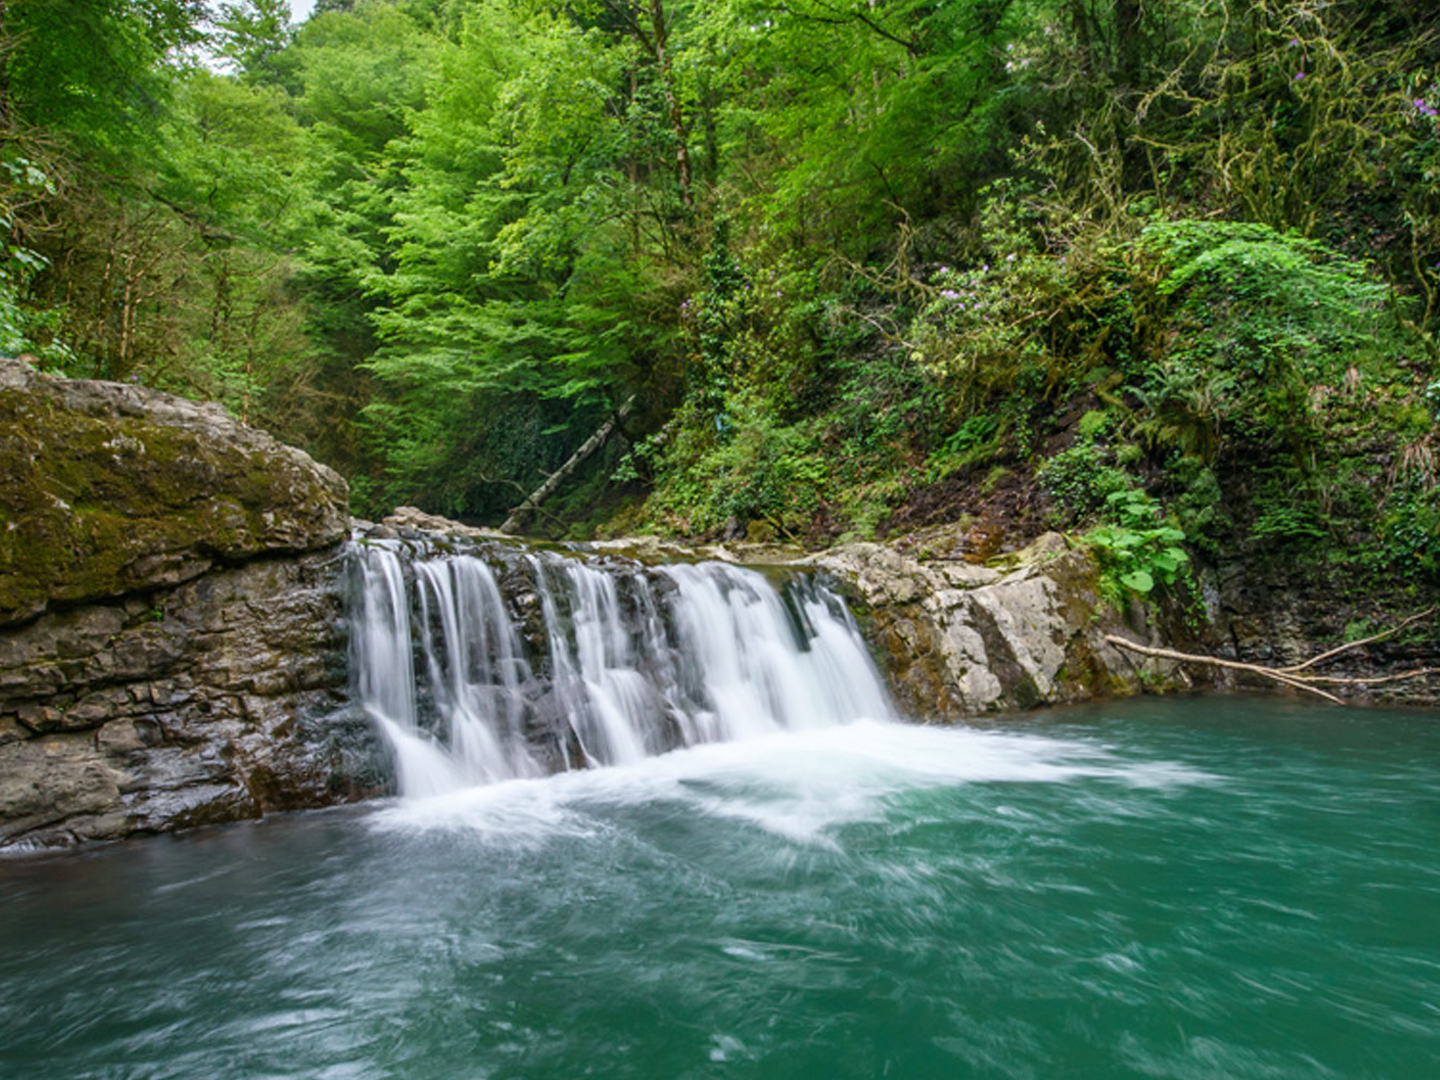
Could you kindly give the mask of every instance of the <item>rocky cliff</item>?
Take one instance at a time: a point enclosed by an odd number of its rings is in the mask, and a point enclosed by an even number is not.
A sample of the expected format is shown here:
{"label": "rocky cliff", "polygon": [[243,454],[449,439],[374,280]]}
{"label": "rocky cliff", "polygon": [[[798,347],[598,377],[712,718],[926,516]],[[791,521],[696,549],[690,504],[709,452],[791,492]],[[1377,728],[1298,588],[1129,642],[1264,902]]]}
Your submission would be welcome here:
{"label": "rocky cliff", "polygon": [[371,737],[364,722],[334,711],[344,703],[346,677],[335,562],[348,527],[345,483],[333,470],[210,407],[130,385],[50,378],[17,361],[0,359],[0,846],[48,846],[255,816],[269,810],[321,805],[360,793],[374,782]]}

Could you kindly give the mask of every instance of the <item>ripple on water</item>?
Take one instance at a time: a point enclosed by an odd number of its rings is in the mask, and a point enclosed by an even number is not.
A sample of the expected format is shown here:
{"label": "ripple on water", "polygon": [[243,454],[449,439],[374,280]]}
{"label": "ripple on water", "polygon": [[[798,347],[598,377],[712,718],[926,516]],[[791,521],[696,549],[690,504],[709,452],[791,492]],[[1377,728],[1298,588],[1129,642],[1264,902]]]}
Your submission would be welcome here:
{"label": "ripple on water", "polygon": [[1440,815],[1440,729],[1419,715],[1340,713],[1228,700],[1110,705],[984,730],[870,723],[700,748],[620,768],[502,784],[355,813],[303,816],[71,860],[9,861],[0,870],[7,933],[0,948],[0,1075],[47,1077],[370,1078],[695,1077],[1133,1077],[1429,1080],[1440,1054]]}

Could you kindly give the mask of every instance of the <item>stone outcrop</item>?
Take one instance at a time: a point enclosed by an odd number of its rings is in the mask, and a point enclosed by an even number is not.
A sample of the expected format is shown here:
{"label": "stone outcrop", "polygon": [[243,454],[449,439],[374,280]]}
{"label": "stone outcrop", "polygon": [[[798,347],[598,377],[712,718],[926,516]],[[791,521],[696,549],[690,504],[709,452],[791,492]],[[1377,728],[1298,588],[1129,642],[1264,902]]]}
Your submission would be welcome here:
{"label": "stone outcrop", "polygon": [[345,483],[330,469],[209,407],[129,385],[49,378],[16,361],[0,360],[0,848],[48,846],[259,816],[263,811],[329,804],[375,790],[380,783],[370,726],[347,710],[337,546],[348,531]]}
{"label": "stone outcrop", "polygon": [[178,587],[47,614],[22,629],[0,634],[0,845],[53,846],[262,816],[265,812],[327,805],[368,794],[384,787],[370,724],[347,707],[347,677],[334,552],[267,560],[208,574]]}
{"label": "stone outcrop", "polygon": [[31,618],[50,607],[104,599],[189,581],[215,566],[233,564],[264,554],[305,552],[337,542],[348,533],[347,487],[338,474],[302,453],[230,418],[223,409],[120,383],[50,378],[18,360],[0,359],[0,627]]}
{"label": "stone outcrop", "polygon": [[1137,608],[1126,618],[1099,602],[1098,569],[1091,556],[1052,532],[999,568],[949,560],[920,561],[884,544],[846,544],[806,561],[851,585],[861,614],[901,707],[914,716],[953,718],[1136,693],[1146,689],[1187,689],[1191,678],[1176,665],[1133,657],[1104,642],[1105,633],[1119,633],[1144,644],[1160,644],[1163,638],[1155,612]]}

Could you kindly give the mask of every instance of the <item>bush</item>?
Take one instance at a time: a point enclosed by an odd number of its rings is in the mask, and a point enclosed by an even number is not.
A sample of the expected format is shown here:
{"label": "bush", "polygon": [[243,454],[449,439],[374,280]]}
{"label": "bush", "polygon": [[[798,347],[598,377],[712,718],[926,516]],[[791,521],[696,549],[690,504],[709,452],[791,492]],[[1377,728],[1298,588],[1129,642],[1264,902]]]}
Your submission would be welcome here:
{"label": "bush", "polygon": [[1380,527],[1386,560],[1393,571],[1407,578],[1434,579],[1440,576],[1440,491],[1433,482],[1418,476],[1413,476],[1394,486],[1386,500]]}
{"label": "bush", "polygon": [[1141,233],[1139,251],[1159,269],[1150,306],[1151,364],[1136,394],[1145,415],[1139,431],[1152,443],[1211,460],[1227,440],[1261,444],[1278,443],[1298,448],[1313,440],[1315,429],[1310,390],[1318,383],[1340,388],[1351,366],[1387,372],[1403,345],[1399,326],[1385,310],[1387,286],[1372,277],[1366,265],[1337,255],[1318,242],[1251,223],[1182,220],[1151,225]]}
{"label": "bush", "polygon": [[1127,591],[1146,597],[1159,585],[1173,586],[1189,563],[1189,557],[1182,545],[1186,538],[1182,530],[1159,520],[1159,506],[1143,491],[1131,489],[1112,493],[1105,501],[1113,522],[1094,528],[1084,539],[1096,552],[1101,564],[1104,585],[1114,598],[1121,598]]}
{"label": "bush", "polygon": [[1102,447],[1086,441],[1057,454],[1042,465],[1035,476],[1039,484],[1061,510],[1062,524],[1071,523],[1091,517],[1107,507],[1110,496],[1130,488],[1132,480],[1125,472],[1108,464],[1108,452]]}
{"label": "bush", "polygon": [[808,531],[827,494],[830,474],[816,438],[806,425],[784,425],[744,396],[732,398],[726,411],[720,414],[712,431],[694,423],[694,417],[682,412],[682,418],[692,422],[677,425],[675,439],[656,466],[655,508],[677,520],[676,524],[688,532],[709,532],[723,527],[729,520],[766,522],[784,535],[795,536]]}

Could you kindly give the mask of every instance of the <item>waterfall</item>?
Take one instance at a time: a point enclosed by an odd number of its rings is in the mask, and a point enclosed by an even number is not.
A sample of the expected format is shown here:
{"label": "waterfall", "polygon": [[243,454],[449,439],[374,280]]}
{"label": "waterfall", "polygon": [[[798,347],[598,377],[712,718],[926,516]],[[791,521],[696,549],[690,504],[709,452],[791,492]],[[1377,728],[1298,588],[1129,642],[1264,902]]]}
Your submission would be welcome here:
{"label": "waterfall", "polygon": [[491,553],[502,573],[478,553],[410,555],[399,543],[370,543],[351,549],[351,658],[357,697],[393,751],[399,791],[413,797],[565,769],[623,764],[684,746],[891,716],[892,708],[852,618],[837,595],[809,578],[796,578],[778,590],[759,572],[717,562],[656,568],[504,550]]}

